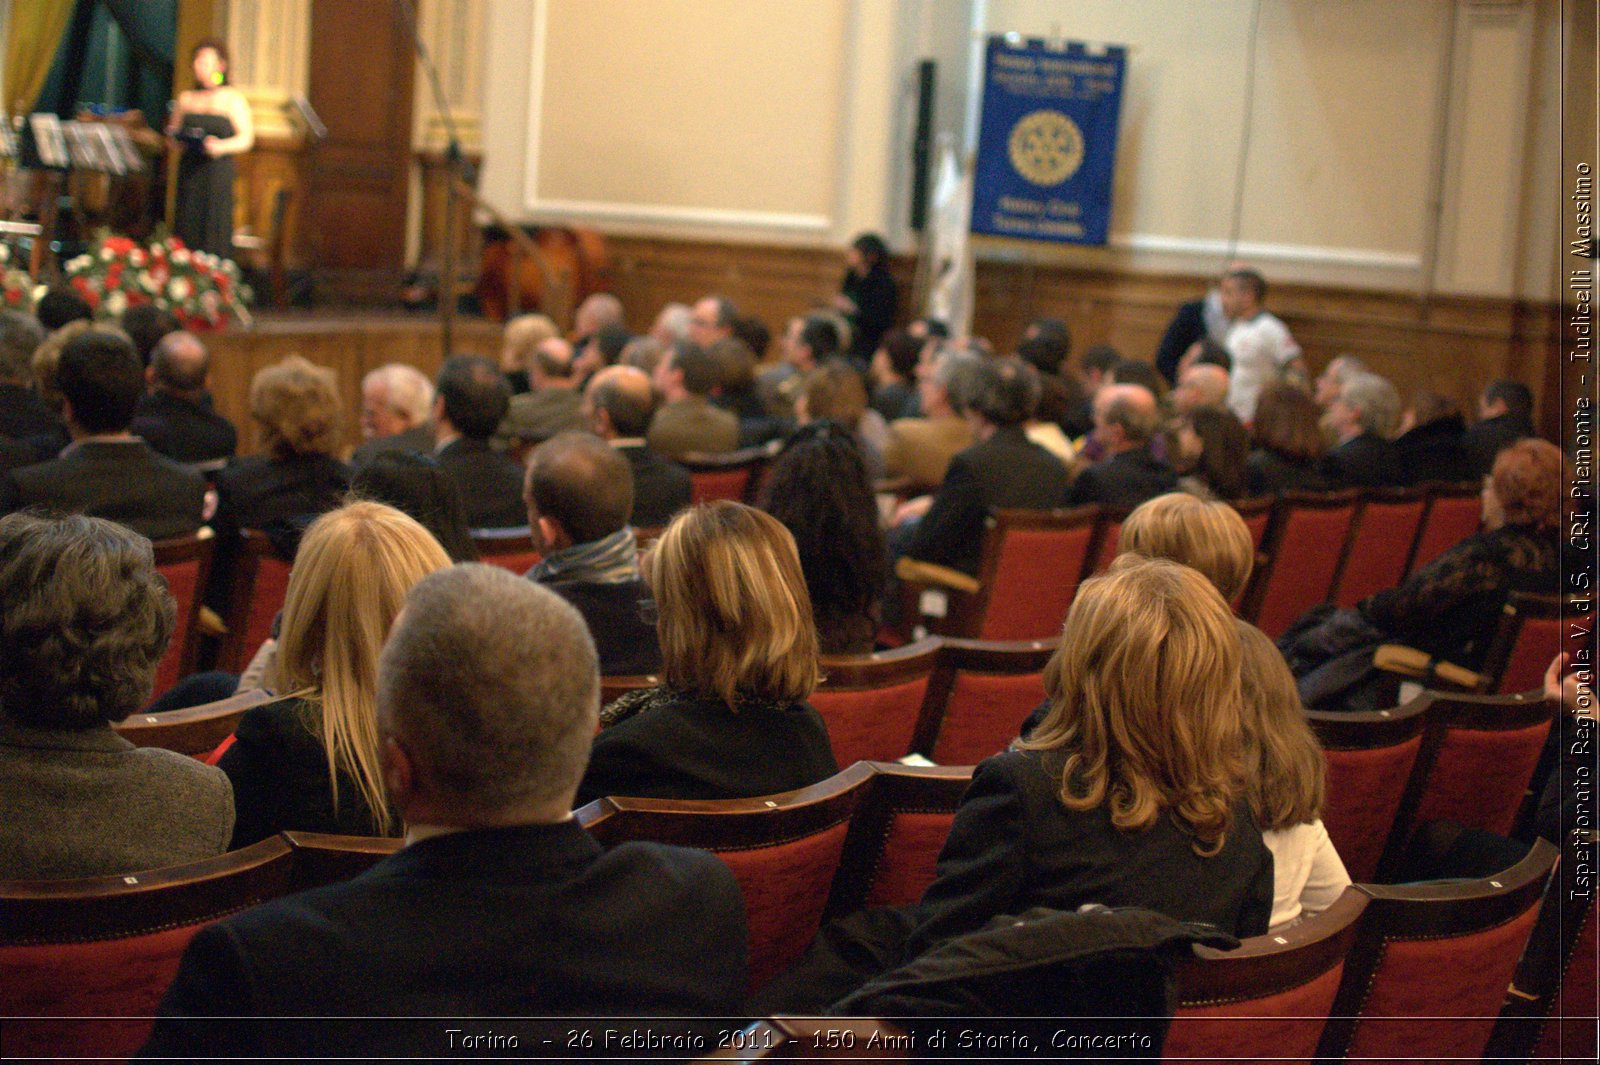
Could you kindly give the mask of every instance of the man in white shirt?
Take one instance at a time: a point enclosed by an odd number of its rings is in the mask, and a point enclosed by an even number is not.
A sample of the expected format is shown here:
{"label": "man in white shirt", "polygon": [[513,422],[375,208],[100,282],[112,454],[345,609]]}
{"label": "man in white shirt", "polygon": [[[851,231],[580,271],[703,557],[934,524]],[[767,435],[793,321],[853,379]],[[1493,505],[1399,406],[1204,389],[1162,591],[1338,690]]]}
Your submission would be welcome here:
{"label": "man in white shirt", "polygon": [[1290,372],[1303,372],[1300,348],[1282,321],[1263,308],[1267,285],[1260,274],[1251,268],[1232,269],[1221,279],[1220,288],[1224,311],[1231,321],[1224,343],[1233,360],[1227,404],[1244,423],[1253,422],[1258,393],[1267,384]]}

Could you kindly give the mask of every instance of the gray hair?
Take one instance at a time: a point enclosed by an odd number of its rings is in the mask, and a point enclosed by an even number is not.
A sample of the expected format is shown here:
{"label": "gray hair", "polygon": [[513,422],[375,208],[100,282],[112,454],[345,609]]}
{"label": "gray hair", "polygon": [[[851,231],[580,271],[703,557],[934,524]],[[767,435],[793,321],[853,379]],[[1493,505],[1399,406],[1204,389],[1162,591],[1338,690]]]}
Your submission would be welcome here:
{"label": "gray hair", "polygon": [[416,584],[379,658],[378,699],[380,730],[402,739],[440,789],[482,811],[567,799],[584,773],[599,711],[599,679],[596,651],[583,617],[555,593],[499,567],[470,563],[435,572]]}
{"label": "gray hair", "polygon": [[0,311],[0,380],[27,383],[32,381],[32,357],[37,348],[45,342],[46,334],[41,324],[33,316],[9,309]]}
{"label": "gray hair", "polygon": [[950,405],[958,414],[963,414],[975,398],[984,361],[978,356],[964,351],[946,348],[936,359],[932,372],[933,382],[946,391]]}
{"label": "gray hair", "polygon": [[1384,438],[1392,437],[1399,424],[1402,405],[1398,392],[1392,383],[1379,375],[1364,371],[1345,374],[1340,387],[1339,399],[1358,412],[1362,429]]}
{"label": "gray hair", "polygon": [[387,406],[405,416],[415,425],[423,424],[429,419],[434,397],[434,387],[428,377],[415,367],[404,363],[389,363],[370,372],[363,378],[363,386],[380,385],[385,389]]}
{"label": "gray hair", "polygon": [[1325,372],[1331,379],[1342,386],[1348,378],[1355,374],[1362,373],[1371,373],[1365,363],[1357,356],[1350,354],[1341,354],[1334,357],[1327,366]]}

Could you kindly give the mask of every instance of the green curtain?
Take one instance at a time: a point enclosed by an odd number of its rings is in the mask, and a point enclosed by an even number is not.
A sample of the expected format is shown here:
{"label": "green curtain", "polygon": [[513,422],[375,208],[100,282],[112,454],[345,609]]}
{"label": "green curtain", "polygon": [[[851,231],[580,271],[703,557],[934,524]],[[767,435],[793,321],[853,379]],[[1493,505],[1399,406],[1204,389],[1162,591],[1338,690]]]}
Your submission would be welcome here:
{"label": "green curtain", "polygon": [[10,12],[5,57],[5,70],[0,109],[29,111],[40,93],[75,5],[64,0],[49,2],[13,4]]}
{"label": "green curtain", "polygon": [[172,75],[177,24],[177,0],[76,0],[50,69],[33,110],[51,111],[66,118],[84,107],[99,106],[112,110],[141,109],[152,127],[161,128],[172,93]]}

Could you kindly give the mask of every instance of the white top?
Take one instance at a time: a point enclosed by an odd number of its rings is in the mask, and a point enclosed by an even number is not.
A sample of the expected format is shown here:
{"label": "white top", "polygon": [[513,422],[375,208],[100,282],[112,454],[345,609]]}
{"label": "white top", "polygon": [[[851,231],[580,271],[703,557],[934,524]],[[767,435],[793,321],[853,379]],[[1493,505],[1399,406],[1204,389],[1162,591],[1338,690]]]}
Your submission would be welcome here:
{"label": "white top", "polygon": [[1274,932],[1328,908],[1352,882],[1320,819],[1286,829],[1263,832],[1262,838],[1274,859],[1274,899],[1269,931]]}
{"label": "white top", "polygon": [[1239,419],[1247,424],[1253,421],[1258,394],[1265,385],[1277,379],[1284,367],[1301,355],[1301,350],[1284,323],[1272,314],[1262,311],[1253,318],[1236,320],[1230,326],[1224,342],[1233,360],[1227,404]]}

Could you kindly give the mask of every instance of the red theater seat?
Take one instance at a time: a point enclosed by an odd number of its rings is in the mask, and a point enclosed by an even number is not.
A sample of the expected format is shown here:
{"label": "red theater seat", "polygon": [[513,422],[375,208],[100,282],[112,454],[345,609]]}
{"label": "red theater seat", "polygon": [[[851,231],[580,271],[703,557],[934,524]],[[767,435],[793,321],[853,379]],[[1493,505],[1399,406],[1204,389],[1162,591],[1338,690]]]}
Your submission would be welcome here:
{"label": "red theater seat", "polygon": [[888,763],[869,763],[874,775],[852,818],[838,874],[833,883],[827,911],[832,918],[866,907],[915,903],[933,879],[936,861],[971,777],[971,767],[917,767]]}
{"label": "red theater seat", "polygon": [[1055,650],[1055,642],[1031,641],[1000,642],[947,640],[940,646],[912,748],[940,765],[972,765],[1007,748],[1028,716],[1044,699],[1042,672]]}
{"label": "red theater seat", "polygon": [[1328,772],[1323,822],[1353,881],[1362,882],[1375,878],[1421,746],[1428,702],[1419,699],[1393,709],[1363,713],[1339,713],[1309,712],[1310,721],[1323,747]]}
{"label": "red theater seat", "polygon": [[890,651],[860,656],[825,656],[822,660],[823,682],[809,700],[826,722],[837,765],[844,768],[863,760],[893,761],[909,753],[940,643],[931,638]]}
{"label": "red theater seat", "polygon": [[176,603],[176,622],[170,643],[158,665],[153,694],[162,694],[179,680],[193,672],[198,651],[198,623],[202,599],[210,571],[215,540],[211,529],[203,527],[192,535],[157,542],[153,545],[156,568],[164,577]]}

